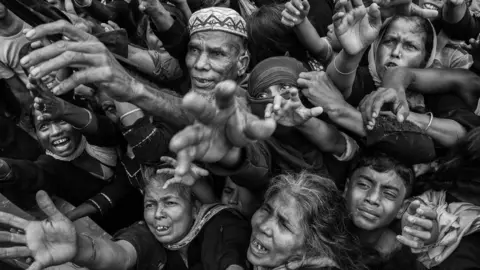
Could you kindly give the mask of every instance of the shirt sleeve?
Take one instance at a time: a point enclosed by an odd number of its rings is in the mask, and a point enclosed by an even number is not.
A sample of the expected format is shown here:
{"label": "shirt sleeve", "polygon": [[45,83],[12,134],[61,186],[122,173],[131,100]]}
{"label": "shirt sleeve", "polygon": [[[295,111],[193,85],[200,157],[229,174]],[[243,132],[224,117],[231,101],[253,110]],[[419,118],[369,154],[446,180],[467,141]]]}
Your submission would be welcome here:
{"label": "shirt sleeve", "polygon": [[136,270],[159,270],[163,269],[166,263],[167,259],[166,251],[151,233],[144,221],[140,222],[136,223],[129,227],[119,231],[116,235],[114,235],[113,241],[121,241],[121,240],[129,242],[134,248],[137,254]]}

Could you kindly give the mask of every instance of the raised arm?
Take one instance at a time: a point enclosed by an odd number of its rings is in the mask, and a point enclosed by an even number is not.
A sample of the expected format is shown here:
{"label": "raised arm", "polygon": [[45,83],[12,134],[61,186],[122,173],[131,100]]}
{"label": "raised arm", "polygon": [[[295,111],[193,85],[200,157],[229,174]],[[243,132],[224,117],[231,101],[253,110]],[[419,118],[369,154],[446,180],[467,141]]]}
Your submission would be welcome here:
{"label": "raised arm", "polygon": [[[0,212],[0,223],[14,228],[23,230],[26,235],[6,232],[2,232],[1,242],[8,246],[0,248],[0,258],[34,257],[34,261],[29,268],[31,270],[39,270],[51,266],[61,265],[70,261],[78,265],[86,267],[93,270],[99,270],[116,269],[125,270],[129,269],[135,265],[137,257],[134,247],[129,243],[125,241],[113,242],[109,240],[91,237],[85,234],[80,234],[76,232],[75,227],[72,222],[65,217],[55,206],[44,190],[37,193],[37,202],[41,210],[46,214],[48,218],[42,221],[28,221],[5,212]],[[8,247],[14,243],[15,247]]]}
{"label": "raised arm", "polygon": [[51,72],[65,67],[81,65],[85,67],[64,80],[51,91],[57,95],[68,92],[81,84],[93,83],[100,89],[117,101],[128,102],[136,105],[152,115],[176,119],[180,123],[190,124],[191,118],[181,107],[181,97],[169,89],[158,89],[141,83],[133,78],[119,63],[103,44],[94,37],[76,28],[72,25],[64,21],[58,21],[53,23],[41,25],[26,33],[27,38],[33,41],[41,39],[54,34],[61,34],[70,39],[70,41],[59,41],[45,47],[35,50],[21,60],[21,64],[27,68],[36,66],[36,72],[32,74],[34,78],[41,78]]}

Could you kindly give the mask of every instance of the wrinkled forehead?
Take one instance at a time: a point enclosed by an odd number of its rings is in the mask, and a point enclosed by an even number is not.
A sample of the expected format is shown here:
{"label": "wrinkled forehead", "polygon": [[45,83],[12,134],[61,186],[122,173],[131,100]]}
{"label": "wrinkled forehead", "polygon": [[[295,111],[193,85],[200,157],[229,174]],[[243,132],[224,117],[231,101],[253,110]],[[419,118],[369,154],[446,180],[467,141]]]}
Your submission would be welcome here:
{"label": "wrinkled forehead", "polygon": [[229,33],[221,31],[205,31],[199,32],[193,34],[190,38],[189,45],[204,46],[208,48],[216,48],[235,49],[240,50],[243,46],[243,38],[239,36]]}
{"label": "wrinkled forehead", "polygon": [[427,33],[426,29],[422,29],[418,21],[408,20],[404,18],[398,18],[391,22],[388,26],[382,38],[383,40],[387,37],[398,37],[414,42],[426,43]]}

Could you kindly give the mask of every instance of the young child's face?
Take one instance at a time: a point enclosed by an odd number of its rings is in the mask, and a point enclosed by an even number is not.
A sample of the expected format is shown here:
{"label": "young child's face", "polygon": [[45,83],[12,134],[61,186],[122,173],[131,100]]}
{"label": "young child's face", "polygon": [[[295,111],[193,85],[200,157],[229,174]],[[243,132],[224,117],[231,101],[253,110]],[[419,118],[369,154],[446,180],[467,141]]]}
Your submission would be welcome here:
{"label": "young child's face", "polygon": [[371,231],[383,228],[389,225],[395,218],[401,208],[406,195],[407,190],[403,179],[393,170],[388,172],[380,173],[368,167],[363,167],[358,169],[354,172],[349,180],[345,193],[347,207],[352,217],[355,226],[361,229]]}

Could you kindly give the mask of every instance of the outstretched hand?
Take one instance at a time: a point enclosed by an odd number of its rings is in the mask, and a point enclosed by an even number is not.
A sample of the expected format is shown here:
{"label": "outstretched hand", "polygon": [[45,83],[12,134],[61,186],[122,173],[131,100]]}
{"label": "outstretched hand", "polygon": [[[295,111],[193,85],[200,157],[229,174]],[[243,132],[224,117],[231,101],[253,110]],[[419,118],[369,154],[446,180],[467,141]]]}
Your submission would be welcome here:
{"label": "outstretched hand", "polygon": [[412,0],[374,0],[373,2],[380,6],[381,13],[384,18],[392,17],[396,15],[413,16],[418,16],[423,17],[427,19],[435,19],[438,15],[438,11],[429,9],[425,9],[420,7],[412,2]]}
{"label": "outstretched hand", "polygon": [[304,21],[308,14],[310,10],[310,5],[308,1],[306,0],[290,0],[292,1],[286,3],[284,11],[282,13],[282,17],[281,21],[284,25],[288,26],[293,27],[300,24]]}
{"label": "outstretched hand", "polygon": [[273,119],[268,119],[262,120],[245,110],[240,109],[236,100],[237,84],[232,81],[225,81],[218,84],[215,89],[215,104],[212,104],[195,93],[189,93],[183,99],[183,107],[196,117],[196,123],[187,127],[175,135],[170,142],[170,147],[171,151],[177,153],[177,159],[178,163],[175,171],[176,177],[182,177],[189,172],[191,164],[194,160],[211,163],[218,162],[235,152],[236,148],[245,146],[255,140],[266,139],[272,135],[277,125]]}
{"label": "outstretched hand", "polygon": [[[177,183],[182,184],[189,186],[193,186],[199,178],[208,176],[210,172],[192,163],[189,173],[187,173],[183,178],[174,177],[166,181],[163,187],[165,190],[169,185]],[[169,164],[175,168],[179,164],[176,160],[170,157],[166,156],[162,156],[160,160],[165,163]],[[168,174],[175,175],[175,169],[171,168],[164,168],[157,170],[157,174],[165,173]]]}
{"label": "outstretched hand", "polygon": [[45,88],[44,84],[38,80],[34,80],[26,86],[36,95],[34,99],[34,109],[42,113],[37,120],[40,121],[45,121],[61,119],[65,112],[66,102],[62,99],[55,96],[50,90]]}
{"label": "outstretched hand", "polygon": [[297,89],[290,89],[288,94],[290,98],[286,99],[281,95],[276,95],[273,103],[268,104],[265,110],[265,119],[272,118],[279,124],[286,126],[298,126],[303,124],[313,117],[317,117],[323,113],[323,107],[316,107],[308,109],[303,105],[300,99],[299,94]]}
{"label": "outstretched hand", "polygon": [[55,71],[68,67],[79,68],[80,70],[75,72],[65,79],[51,90],[56,95],[64,94],[83,84],[94,84],[99,88],[106,92],[109,96],[118,101],[128,101],[135,96],[135,89],[140,85],[126,71],[104,45],[95,37],[77,28],[71,24],[65,21],[57,21],[52,23],[40,25],[33,29],[25,31],[26,37],[34,44],[38,44],[39,41],[52,35],[61,34],[69,40],[62,40],[35,50],[31,52],[20,60],[21,65],[30,70],[33,67],[31,74],[33,79],[39,79]]}
{"label": "outstretched hand", "polygon": [[437,213],[431,208],[421,205],[419,201],[413,201],[409,206],[402,218],[402,235],[397,236],[397,240],[401,243],[412,248],[422,248],[422,247],[436,242],[439,235],[439,231],[437,219]]}
{"label": "outstretched hand", "polygon": [[40,221],[28,221],[8,213],[0,212],[0,223],[17,228],[25,232],[26,235],[8,232],[0,231],[0,242],[7,244],[15,244],[15,247],[4,247],[0,248],[0,259],[26,257],[33,257],[34,261],[27,270],[40,270],[51,266],[63,264],[72,260],[77,252],[77,240],[76,231],[73,223],[64,216],[54,205],[52,201],[44,191],[39,191],[36,196],[38,205],[43,212],[48,216],[46,220]]}
{"label": "outstretched hand", "polygon": [[380,11],[378,5],[372,3],[367,9],[361,0],[339,0],[335,6],[335,13],[333,17],[333,21],[335,33],[345,52],[351,55],[356,55],[369,47],[377,37],[382,25]]}

